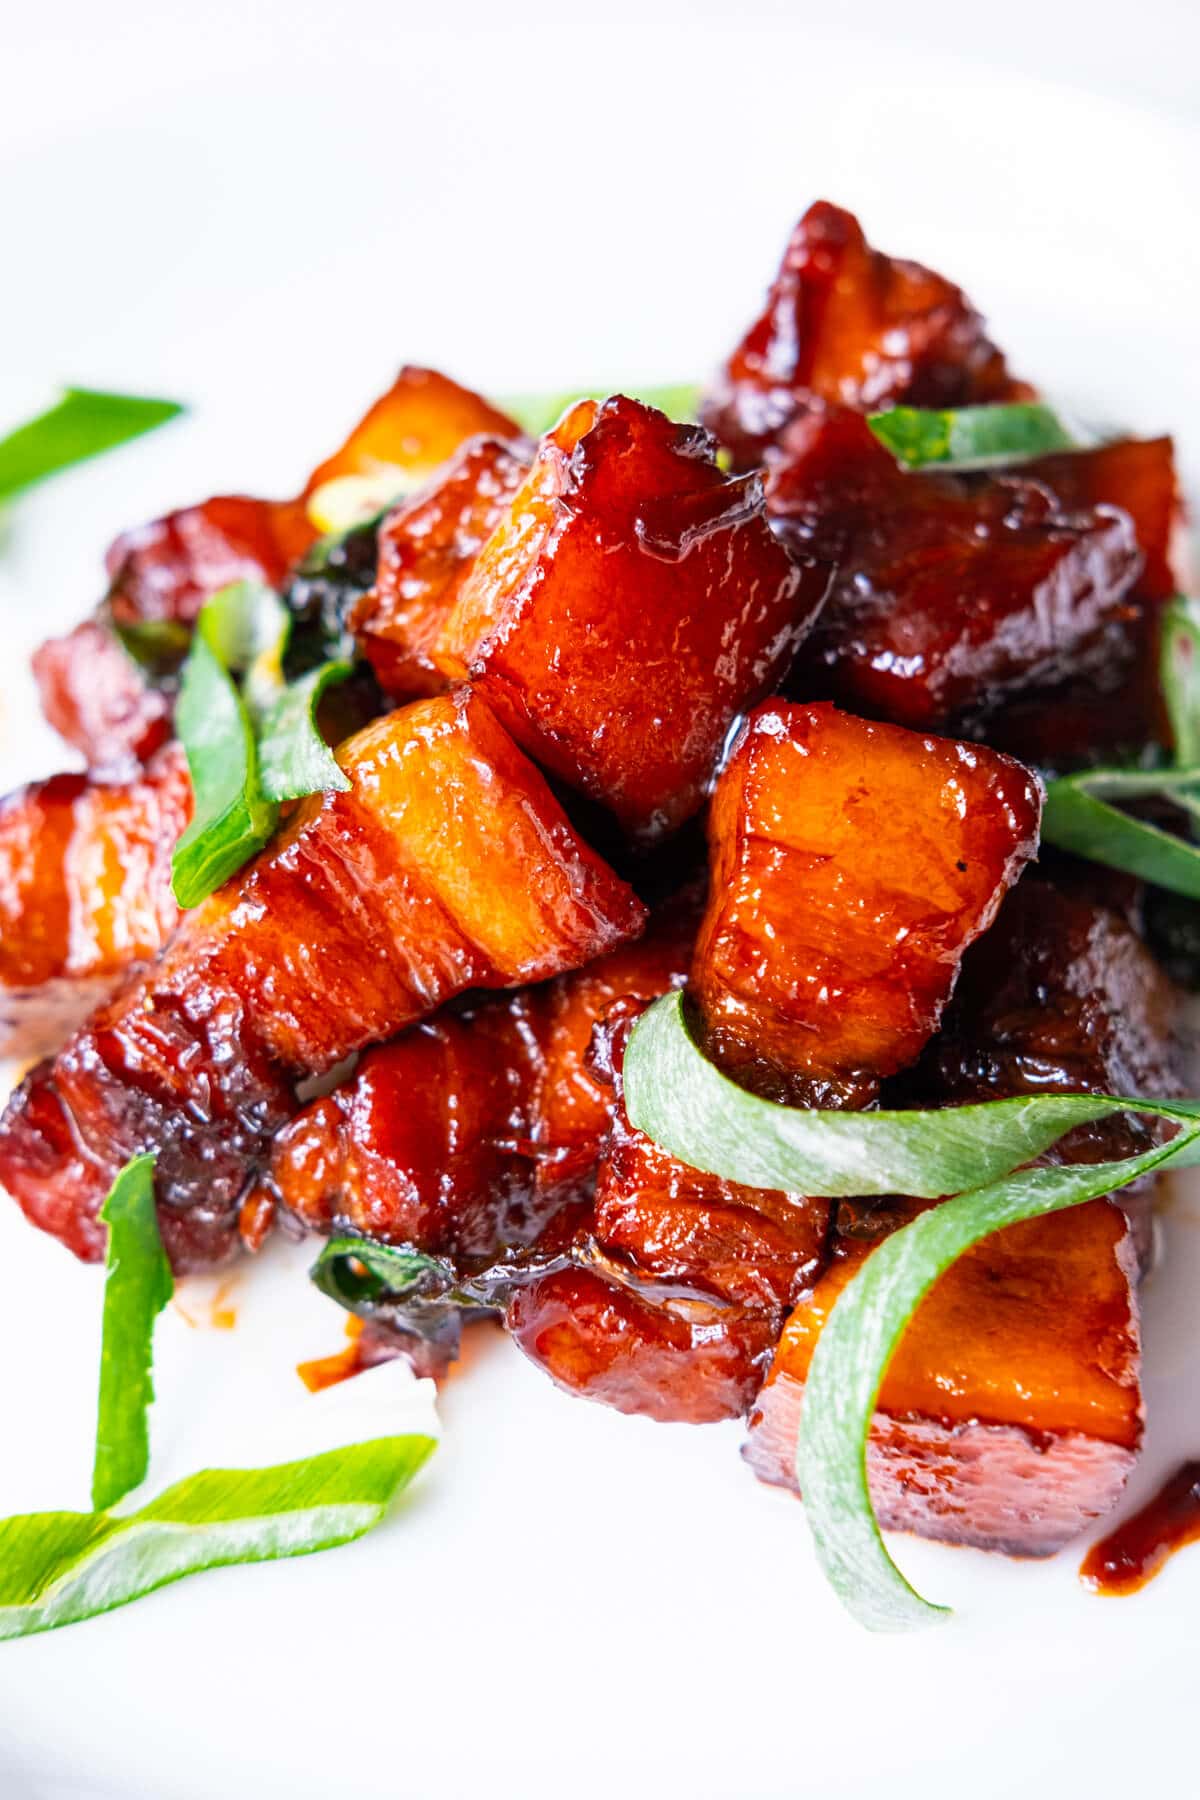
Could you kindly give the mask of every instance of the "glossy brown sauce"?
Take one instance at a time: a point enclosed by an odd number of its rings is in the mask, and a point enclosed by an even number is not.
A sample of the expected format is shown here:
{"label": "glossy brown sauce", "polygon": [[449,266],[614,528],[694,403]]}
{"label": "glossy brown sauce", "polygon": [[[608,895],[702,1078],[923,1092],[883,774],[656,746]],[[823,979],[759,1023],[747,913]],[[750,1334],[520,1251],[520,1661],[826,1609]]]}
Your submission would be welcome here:
{"label": "glossy brown sauce", "polygon": [[367,1365],[363,1361],[360,1341],[363,1329],[363,1320],[351,1314],[346,1320],[345,1331],[348,1342],[343,1349],[323,1357],[302,1362],[296,1366],[296,1372],[310,1392],[321,1391],[357,1374]]}
{"label": "glossy brown sauce", "polygon": [[1175,1471],[1149,1503],[1090,1549],[1079,1572],[1086,1585],[1105,1595],[1127,1595],[1138,1591],[1146,1585],[1175,1551],[1200,1538],[1200,1461],[1190,1461]]}

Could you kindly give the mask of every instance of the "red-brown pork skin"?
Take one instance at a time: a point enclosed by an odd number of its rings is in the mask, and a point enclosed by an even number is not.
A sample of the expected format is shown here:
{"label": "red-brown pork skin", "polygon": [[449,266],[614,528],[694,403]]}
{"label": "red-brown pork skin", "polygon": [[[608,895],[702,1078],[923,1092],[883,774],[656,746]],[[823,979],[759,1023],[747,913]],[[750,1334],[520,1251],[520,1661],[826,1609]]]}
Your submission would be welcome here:
{"label": "red-brown pork skin", "polygon": [[799,409],[826,401],[869,411],[896,404],[944,408],[1027,397],[1031,390],[1010,378],[1001,352],[988,340],[983,321],[959,288],[925,267],[872,250],[852,213],[821,200],[810,207],[795,229],[763,310],[724,367],[702,405],[701,418],[733,452],[737,467],[752,467]]}
{"label": "red-brown pork skin", "polygon": [[777,685],[824,598],[829,576],[801,558],[791,561],[766,524],[760,476],[731,480],[718,468],[713,441],[699,428],[677,425],[652,408],[618,395],[601,404],[579,402],[541,443],[532,470],[475,563],[432,654],[446,675],[472,680],[538,764],[608,808],[628,833],[648,841],[675,828],[699,809],[731,725],[741,712]]}
{"label": "red-brown pork skin", "polygon": [[506,986],[554,976],[640,933],[646,913],[632,893],[577,837],[545,784],[476,695],[464,691],[391,713],[347,742],[339,757],[352,789],[303,801],[283,832],[255,861],[185,919],[165,952],[88,1022],[57,1058],[35,1069],[12,1099],[0,1125],[0,1178],[34,1220],[88,1259],[102,1252],[95,1214],[117,1171],[134,1153],[154,1149],[163,1233],[178,1267],[202,1264],[232,1247],[238,1198],[294,1107],[293,1082],[416,1020],[467,987]]}
{"label": "red-brown pork skin", "polygon": [[24,1057],[43,1054],[63,1039],[112,990],[131,963],[155,955],[179,918],[171,887],[171,857],[175,842],[191,817],[192,797],[185,757],[178,745],[165,747],[133,780],[103,784],[84,775],[64,774],[30,785],[0,800],[0,1055]]}

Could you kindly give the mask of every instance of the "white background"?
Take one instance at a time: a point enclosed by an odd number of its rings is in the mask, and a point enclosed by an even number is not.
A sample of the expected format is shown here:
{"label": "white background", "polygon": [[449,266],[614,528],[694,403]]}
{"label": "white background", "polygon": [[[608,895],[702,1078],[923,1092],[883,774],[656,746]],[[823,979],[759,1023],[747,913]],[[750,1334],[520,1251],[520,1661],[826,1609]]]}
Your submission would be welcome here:
{"label": "white background", "polygon": [[[1197,469],[1198,142],[1189,119],[1200,49],[1194,6],[881,7],[828,8],[607,5],[585,33],[570,14],[356,5],[11,5],[0,23],[0,426],[42,406],[64,379],[189,398],[189,420],[30,496],[0,539],[0,786],[63,764],[62,748],[36,724],[26,651],[95,598],[102,545],[120,527],[212,490],[290,491],[405,359],[429,361],[492,390],[693,377],[716,362],[756,303],[796,215],[819,192],[855,207],[884,248],[925,258],[969,287],[1017,367],[1107,416],[1179,431],[1188,468]],[[1098,1602],[1078,1589],[1075,1552],[1039,1568],[904,1543],[898,1553],[929,1592],[961,1607],[953,1626],[913,1641],[870,1640],[846,1622],[814,1573],[800,1508],[754,1485],[737,1461],[738,1428],[662,1428],[564,1399],[502,1342],[490,1338],[444,1393],[442,1449],[387,1528],[358,1547],[282,1568],[215,1573],[76,1630],[0,1647],[0,1796],[48,1800],[71,1796],[413,1795],[856,1795],[1110,1795],[1175,1786],[1189,1792],[1200,1551],[1133,1602]],[[303,1253],[240,1274],[233,1334],[163,1322],[157,1440],[175,1472],[277,1433],[292,1444],[425,1417],[426,1401],[394,1369],[309,1403],[291,1366],[338,1344],[340,1323],[302,1280]],[[84,1503],[100,1284],[6,1208],[0,1216],[0,1511]],[[1151,1434],[1140,1494],[1178,1453],[1200,1449],[1194,1292],[1200,1275],[1200,1209],[1181,1193],[1167,1211],[1167,1254],[1147,1296]]]}

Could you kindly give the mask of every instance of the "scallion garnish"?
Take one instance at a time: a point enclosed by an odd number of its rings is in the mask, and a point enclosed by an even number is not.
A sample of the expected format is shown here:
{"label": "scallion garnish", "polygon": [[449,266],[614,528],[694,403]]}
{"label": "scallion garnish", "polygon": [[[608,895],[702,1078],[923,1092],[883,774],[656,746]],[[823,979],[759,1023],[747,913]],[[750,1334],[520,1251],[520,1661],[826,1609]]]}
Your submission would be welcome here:
{"label": "scallion garnish", "polygon": [[21,1515],[0,1521],[0,1639],[24,1636],[83,1620],[124,1604],[187,1575],[230,1564],[255,1563],[327,1549],[358,1538],[380,1521],[397,1492],[411,1480],[435,1448],[435,1440],[421,1433],[379,1438],[266,1469],[204,1471],[184,1479],[132,1514],[58,1512]]}
{"label": "scallion garnish", "polygon": [[57,404],[0,440],[0,502],[65,469],[132,440],[178,416],[185,409],[177,402],[78,388],[66,388]]}
{"label": "scallion garnish", "polygon": [[944,470],[973,470],[1013,465],[1056,452],[1089,448],[1089,441],[1077,429],[1068,425],[1053,408],[1039,401],[975,406],[954,410],[923,409],[901,406],[868,416],[868,425],[875,436],[902,464],[911,469],[934,467]]}
{"label": "scallion garnish", "polygon": [[413,1478],[436,1445],[423,1433],[385,1436],[267,1468],[205,1470],[187,1477],[131,1513],[115,1514],[109,1509],[145,1478],[148,1459],[147,1408],[152,1397],[152,1343],[155,1320],[172,1293],[172,1281],[157,1226],[153,1190],[153,1157],[144,1154],[122,1169],[100,1212],[109,1229],[92,1513],[51,1511],[0,1519],[0,1639],[25,1636],[101,1614],[187,1575],[230,1564],[260,1562],[327,1549],[361,1536],[382,1518],[395,1494]]}
{"label": "scallion garnish", "polygon": [[[349,674],[349,663],[325,663],[289,686],[283,680],[283,660],[292,620],[272,590],[247,580],[231,584],[210,599],[202,609],[182,675],[176,710],[176,727],[187,756],[194,797],[193,819],[175,847],[171,884],[182,907],[195,906],[239,869],[268,839],[277,822],[279,802],[317,791],[347,789],[349,784],[317,730],[314,710],[327,687]],[[243,677],[240,692],[233,676]]]}
{"label": "scallion garnish", "polygon": [[108,1229],[97,1428],[92,1487],[92,1506],[99,1512],[111,1507],[145,1479],[149,1462],[148,1409],[153,1399],[152,1344],[155,1319],[173,1295],[173,1279],[159,1234],[154,1192],[154,1156],[146,1154],[133,1159],[119,1174],[98,1215]]}
{"label": "scallion garnish", "polygon": [[[724,1076],[703,1054],[687,1026],[681,994],[673,993],[653,1004],[631,1033],[624,1066],[625,1100],[631,1121],[682,1161],[742,1185],[831,1197],[901,1194],[934,1199],[957,1194],[882,1241],[839,1297],[819,1338],[807,1378],[796,1468],[822,1566],[851,1612],[872,1629],[902,1629],[940,1616],[905,1581],[886,1553],[871,1506],[866,1473],[866,1444],[875,1403],[893,1352],[922,1297],[959,1255],[994,1230],[1111,1193],[1155,1169],[1200,1163],[1200,1101],[1167,1103],[1132,1097],[1046,1094],[931,1111],[842,1113],[786,1107],[751,1095]],[[1131,1111],[1171,1120],[1180,1127],[1171,1141],[1125,1161],[1085,1166],[1022,1168],[1079,1123]]]}
{"label": "scallion garnish", "polygon": [[1187,897],[1200,899],[1200,847],[1155,823],[1120,810],[1114,802],[1159,798],[1168,800],[1192,822],[1200,819],[1200,614],[1195,602],[1178,596],[1164,609],[1159,667],[1160,682],[1173,739],[1173,762],[1154,768],[1092,768],[1047,782],[1042,824],[1042,839],[1075,854],[1120,870]]}

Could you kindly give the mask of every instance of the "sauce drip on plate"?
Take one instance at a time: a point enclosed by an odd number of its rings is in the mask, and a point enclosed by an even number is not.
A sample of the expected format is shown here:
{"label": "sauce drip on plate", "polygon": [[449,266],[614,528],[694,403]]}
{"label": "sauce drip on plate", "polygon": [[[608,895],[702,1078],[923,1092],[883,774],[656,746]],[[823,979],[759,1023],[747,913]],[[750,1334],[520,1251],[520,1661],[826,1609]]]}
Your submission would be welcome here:
{"label": "sauce drip on plate", "polygon": [[1190,1461],[1174,1472],[1148,1504],[1090,1549],[1080,1569],[1081,1579],[1096,1591],[1107,1595],[1130,1594],[1143,1588],[1175,1551],[1200,1538],[1200,1461]]}

